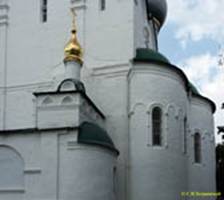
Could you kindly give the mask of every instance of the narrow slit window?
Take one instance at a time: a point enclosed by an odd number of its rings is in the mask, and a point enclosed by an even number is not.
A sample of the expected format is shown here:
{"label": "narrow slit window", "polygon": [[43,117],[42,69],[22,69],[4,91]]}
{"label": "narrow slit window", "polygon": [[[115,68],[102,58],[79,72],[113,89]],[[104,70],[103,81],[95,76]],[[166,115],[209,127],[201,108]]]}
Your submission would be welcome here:
{"label": "narrow slit window", "polygon": [[47,22],[48,12],[47,4],[48,4],[47,0],[41,0],[41,22],[46,23]]}
{"label": "narrow slit window", "polygon": [[199,133],[195,133],[194,138],[194,157],[195,163],[201,163],[201,137]]}
{"label": "narrow slit window", "polygon": [[152,135],[153,133],[152,140],[152,144],[155,146],[161,146],[162,144],[162,111],[159,107],[155,107],[152,112]]}
{"label": "narrow slit window", "polygon": [[113,191],[115,195],[116,193],[116,188],[117,180],[116,182],[117,174],[117,169],[115,166],[113,169]]}
{"label": "narrow slit window", "polygon": [[184,147],[184,152],[186,155],[187,151],[187,119],[185,116],[184,121],[184,139],[183,137],[184,141],[184,145],[183,143]]}
{"label": "narrow slit window", "polygon": [[106,0],[100,0],[100,10],[103,11],[106,9]]}

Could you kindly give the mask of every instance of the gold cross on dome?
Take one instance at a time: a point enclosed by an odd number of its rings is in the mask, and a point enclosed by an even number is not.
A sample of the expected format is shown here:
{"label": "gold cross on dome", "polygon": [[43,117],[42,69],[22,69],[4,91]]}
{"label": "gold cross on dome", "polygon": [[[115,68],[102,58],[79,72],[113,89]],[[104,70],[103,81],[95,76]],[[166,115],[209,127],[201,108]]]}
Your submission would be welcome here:
{"label": "gold cross on dome", "polygon": [[75,8],[71,8],[71,13],[73,18],[72,23],[73,21],[73,29],[76,30],[76,18],[77,14],[76,13]]}

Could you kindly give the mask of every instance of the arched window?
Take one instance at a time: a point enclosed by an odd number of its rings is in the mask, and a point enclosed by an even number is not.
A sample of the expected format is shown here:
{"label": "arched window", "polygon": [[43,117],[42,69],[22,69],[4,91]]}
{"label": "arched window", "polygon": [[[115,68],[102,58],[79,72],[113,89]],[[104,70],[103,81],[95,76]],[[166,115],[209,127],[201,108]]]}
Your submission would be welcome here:
{"label": "arched window", "polygon": [[155,146],[161,146],[162,144],[162,112],[161,108],[157,107],[155,107],[154,109],[153,107],[152,114],[152,144]]}
{"label": "arched window", "polygon": [[194,138],[194,157],[195,163],[201,163],[201,137],[199,133],[195,133]]}

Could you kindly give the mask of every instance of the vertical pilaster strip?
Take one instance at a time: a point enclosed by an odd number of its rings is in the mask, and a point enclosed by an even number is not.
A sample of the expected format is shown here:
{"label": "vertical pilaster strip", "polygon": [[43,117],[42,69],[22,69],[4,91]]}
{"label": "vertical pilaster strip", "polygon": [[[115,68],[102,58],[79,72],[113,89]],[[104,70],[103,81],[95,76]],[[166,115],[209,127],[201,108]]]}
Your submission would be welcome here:
{"label": "vertical pilaster strip", "polygon": [[5,129],[6,124],[6,120],[7,94],[7,48],[8,34],[9,16],[8,18],[9,6],[7,3],[7,1],[0,1],[0,99],[1,97],[0,103],[1,101],[0,110],[0,119],[1,117],[0,123],[0,127],[1,129]]}

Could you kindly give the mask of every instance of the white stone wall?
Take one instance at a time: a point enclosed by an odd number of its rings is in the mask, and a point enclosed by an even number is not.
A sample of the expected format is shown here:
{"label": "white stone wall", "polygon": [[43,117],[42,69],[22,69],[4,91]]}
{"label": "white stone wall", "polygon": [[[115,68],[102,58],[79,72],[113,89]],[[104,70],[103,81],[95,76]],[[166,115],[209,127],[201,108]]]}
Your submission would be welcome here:
{"label": "white stone wall", "polygon": [[35,127],[40,128],[38,129],[55,128],[72,127],[76,127],[80,126],[82,122],[87,122],[85,121],[91,122],[97,124],[103,128],[104,128],[105,121],[104,117],[100,115],[99,111],[96,110],[87,100],[87,99],[82,96],[81,93],[69,92],[57,93],[52,94],[48,93],[40,95],[37,94],[35,101],[35,107],[34,111],[35,121]]}
{"label": "white stone wall", "polygon": [[5,129],[18,129],[34,127],[36,126],[36,108],[35,97],[32,93],[35,91],[40,90],[49,90],[51,85],[50,83],[44,83],[42,84],[36,84],[20,86],[12,86],[7,88],[6,105],[2,108],[6,109],[5,115],[3,116],[5,120]]}
{"label": "white stone wall", "polygon": [[[147,199],[149,192],[155,198],[166,198],[173,199],[179,197],[181,192],[197,190],[187,184],[195,180],[200,185],[199,180],[192,178],[188,169],[189,158],[192,154],[192,145],[190,139],[192,122],[191,115],[190,99],[188,96],[183,78],[177,73],[171,69],[152,64],[140,64],[132,67],[131,72],[128,64],[122,65],[115,65],[94,69],[92,73],[84,79],[87,86],[87,91],[91,97],[100,107],[107,118],[107,129],[116,145],[121,152],[118,161],[118,175],[119,195],[118,199],[139,197]],[[162,106],[164,112],[163,116],[164,139],[162,148],[152,147],[151,132],[151,109],[157,105]],[[213,155],[206,158],[206,163],[213,163],[207,167],[208,171],[214,171],[214,146],[209,146],[203,147]],[[211,105],[206,103],[210,113],[206,116],[210,123],[202,120],[201,125],[207,123],[211,134],[209,137],[213,138],[213,117],[211,111]],[[184,149],[184,118],[187,118],[187,137],[187,150]],[[203,182],[206,187],[214,187],[215,183],[213,182]],[[209,177],[214,180],[214,173],[210,173]],[[155,192],[156,188],[160,188],[160,192]],[[195,124],[199,122],[198,118]]]}
{"label": "white stone wall", "polygon": [[133,57],[134,40],[133,19],[133,6],[134,2],[129,0],[121,0],[106,1],[106,8],[104,11],[100,11],[99,6],[99,0],[86,1],[87,8],[85,12],[85,27],[84,36],[85,40],[83,45],[85,57],[84,58],[86,67],[91,68],[100,67],[107,65],[119,64],[127,61]]}
{"label": "white stone wall", "polygon": [[[190,115],[190,125],[189,150],[189,191],[199,191],[203,192],[216,191],[215,174],[215,152],[214,129],[214,124],[212,111],[210,105],[206,102],[196,97],[191,98]],[[201,146],[202,150],[201,152],[202,162],[199,164],[195,163],[194,158],[194,134],[198,132],[201,136]]]}
{"label": "white stone wall", "polygon": [[[135,56],[135,47],[145,47],[146,39],[144,39],[146,25],[143,1],[134,2],[129,0],[107,0],[106,11],[100,11],[98,0],[55,1],[48,0],[48,23],[40,23],[40,1],[22,0],[18,1],[0,1],[0,17],[7,13],[7,23],[0,21],[0,128],[13,129],[17,128],[36,127],[35,101],[32,92],[39,90],[44,91],[54,88],[64,76],[63,55],[63,48],[70,37],[71,19],[69,8],[75,6],[77,14],[78,38],[84,49],[84,63],[81,76],[86,87],[87,93],[107,117],[106,127],[108,132],[121,153],[118,160],[118,186],[117,190],[118,200],[131,199],[165,199],[171,200],[176,199],[182,191],[199,189],[214,190],[214,147],[212,114],[209,105],[198,106],[193,103],[190,108],[182,78],[174,71],[150,64],[135,66],[131,72],[128,71],[132,66],[129,61]],[[54,199],[61,198],[88,199],[91,194],[93,199],[114,199],[112,188],[111,171],[114,166],[114,159],[112,155],[99,149],[76,145],[76,133],[56,132],[58,133],[48,133],[18,134],[7,136],[0,136],[0,145],[8,145],[16,150],[24,160],[24,189],[12,192],[0,192],[0,199],[32,199]],[[183,151],[183,119],[187,115],[190,133],[195,129],[200,129],[205,136],[203,142],[203,166],[195,166],[192,162],[192,137],[188,135],[188,143],[187,156]],[[159,105],[163,107],[164,136],[163,145],[160,149],[152,147],[150,121],[151,109],[153,105]],[[96,182],[102,193],[97,194],[93,187],[81,187],[89,183],[93,186]],[[77,185],[87,196],[80,194],[73,182],[84,176],[83,182],[78,181]],[[149,34],[149,46],[155,49],[153,35]],[[9,10],[1,7],[3,4],[9,6]],[[81,167],[89,173],[80,173]],[[93,165],[93,169],[86,164],[91,162]],[[66,189],[72,187],[72,193]],[[97,172],[104,174],[100,177]],[[200,187],[196,188],[195,181]],[[7,41],[7,48],[3,45]],[[90,174],[97,175],[90,178]],[[70,176],[74,170],[74,176]]]}
{"label": "white stone wall", "polygon": [[90,146],[78,145],[74,145],[70,144],[66,147],[68,138],[65,136],[61,136],[60,139],[61,147],[59,152],[60,162],[59,172],[60,176],[59,183],[59,199],[71,200],[71,199],[94,200],[99,200],[97,199],[106,200],[104,199],[111,200],[117,199],[115,197],[115,178],[114,169],[116,166],[115,155],[104,149],[96,148]]}
{"label": "white stone wall", "polygon": [[[140,195],[142,200],[150,198],[157,200],[162,199],[166,199],[171,200],[176,199],[180,196],[180,192],[187,190],[187,157],[183,150],[183,127],[181,127],[187,108],[187,95],[183,80],[171,69],[154,64],[135,64],[129,76],[130,84],[130,113],[129,124],[130,122],[129,145],[129,155],[130,169],[129,173],[130,179],[130,199],[137,199]],[[151,117],[153,106],[159,106],[162,110],[162,146],[158,147],[152,146],[152,124]]]}
{"label": "white stone wall", "polygon": [[[122,1],[117,0],[106,2],[106,10],[102,12],[99,8],[99,0],[88,1],[84,0],[72,1],[58,1],[48,0],[48,19],[47,23],[42,23],[40,13],[41,1],[29,1],[25,0],[17,1],[12,1],[8,0],[0,3],[8,5],[7,17],[9,17],[8,30],[6,33],[6,26],[1,24],[0,45],[4,45],[6,35],[7,37],[7,50],[5,53],[5,47],[0,50],[0,58],[4,57],[0,62],[0,75],[6,74],[0,80],[1,81],[7,80],[7,92],[3,90],[2,85],[0,87],[2,93],[0,110],[1,118],[1,127],[8,128],[21,128],[34,126],[32,92],[36,91],[40,87],[52,87],[52,78],[60,80],[64,77],[63,52],[64,46],[69,39],[72,19],[68,8],[75,7],[77,15],[78,37],[84,51],[84,68],[86,69],[109,65],[124,63],[134,56],[134,49],[133,16],[133,2],[128,0]],[[15,99],[20,99],[22,95],[24,99],[15,105]],[[0,9],[0,13],[5,14],[7,9]],[[116,9],[116,15],[113,13]]]}
{"label": "white stone wall", "polygon": [[8,36],[7,38],[8,32],[8,26],[9,16],[8,18],[9,6],[7,1],[5,1],[1,0],[0,3],[0,128],[4,128],[5,121],[4,117],[5,111],[5,107],[6,101],[5,97],[6,91],[6,87],[5,89],[7,79],[6,78],[7,61],[6,56],[7,56],[7,52]]}
{"label": "white stone wall", "polygon": [[134,7],[134,50],[138,48],[148,48],[152,49],[157,50],[157,31],[154,30],[153,26],[152,21],[148,21],[146,5],[145,3],[146,1],[141,0],[137,0]]}
{"label": "white stone wall", "polygon": [[[41,152],[47,148],[51,149],[52,145],[45,146],[42,150],[41,140],[42,142],[41,134],[37,135],[38,134],[21,134],[17,134],[7,135],[0,135],[0,145],[8,148],[8,152],[13,155],[11,152],[18,155],[20,159],[16,159],[14,163],[15,170],[21,170],[17,167],[21,159],[23,164],[22,180],[13,185],[13,183],[9,184],[5,186],[1,184],[0,194],[0,198],[8,200],[17,199],[25,199],[25,191],[26,193],[26,197],[30,198],[37,199],[40,189],[42,183],[49,177],[41,175],[43,168],[42,169],[43,160],[42,159],[47,155]],[[7,171],[11,169],[7,166],[13,164],[11,159],[7,161],[6,160],[2,161],[6,165],[5,172],[9,177],[5,177],[6,179],[10,179],[11,174],[7,174]],[[0,151],[1,160],[4,152]],[[53,174],[55,168],[52,167],[51,173]],[[52,157],[50,164],[54,164]],[[39,181],[41,176],[43,182]],[[54,180],[53,178],[51,185]],[[50,184],[47,188],[49,189]]]}
{"label": "white stone wall", "polygon": [[[47,23],[42,23],[40,19],[40,1],[29,1],[23,0],[19,2],[8,1],[10,8],[9,16],[10,20],[8,38],[8,64],[8,85],[17,85],[34,83],[51,80],[55,70],[62,64],[63,56],[63,49],[70,36],[71,22],[71,18],[69,8],[72,7],[76,8],[77,15],[78,37],[84,50],[84,59],[87,67],[94,67],[107,64],[124,62],[131,58],[133,54],[133,19],[132,15],[133,11],[133,2],[116,0],[107,2],[105,11],[100,11],[98,0],[87,1],[83,0],[75,1],[56,1],[48,0],[48,19]],[[113,14],[116,9],[116,15]]]}
{"label": "white stone wall", "polygon": [[[104,148],[77,144],[77,131],[64,131],[33,132],[10,134],[9,132],[7,136],[0,134],[0,160],[4,159],[5,168],[0,171],[4,174],[5,182],[1,182],[0,187],[0,199],[9,200],[16,199],[43,200],[54,200],[58,199],[63,200],[79,199],[88,200],[97,199],[106,200],[104,199],[113,200],[115,195],[114,186],[114,176],[113,172],[116,165],[116,156]],[[17,171],[21,172],[17,178],[17,182],[9,182],[13,178],[12,175],[18,174]],[[13,171],[9,174],[9,170],[14,167]],[[100,171],[101,176],[97,175]],[[7,153],[8,157],[4,157]]]}
{"label": "white stone wall", "polygon": [[125,63],[118,65],[112,65],[104,66],[99,68],[93,69],[92,74],[84,78],[87,91],[91,98],[99,107],[106,116],[106,129],[111,137],[116,147],[120,152],[118,159],[118,166],[117,171],[118,181],[118,199],[122,200],[127,198],[127,186],[128,182],[127,178],[127,174],[128,144],[128,118],[127,114],[128,98],[128,88],[127,75],[130,67],[130,63]]}

